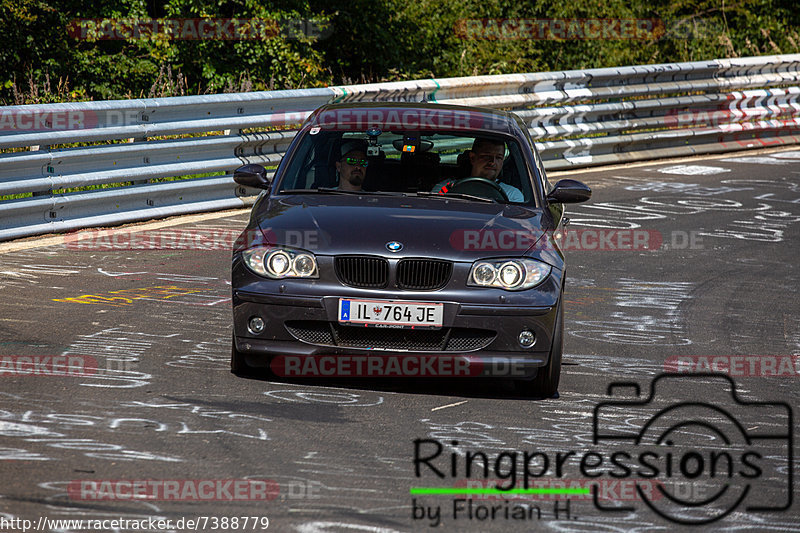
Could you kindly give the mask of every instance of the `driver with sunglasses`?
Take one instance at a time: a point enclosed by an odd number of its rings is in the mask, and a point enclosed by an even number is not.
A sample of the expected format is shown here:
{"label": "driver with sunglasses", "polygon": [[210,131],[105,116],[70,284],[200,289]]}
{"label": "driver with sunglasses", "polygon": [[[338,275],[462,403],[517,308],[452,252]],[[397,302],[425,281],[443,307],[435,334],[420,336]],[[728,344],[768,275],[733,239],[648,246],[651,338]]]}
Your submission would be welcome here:
{"label": "driver with sunglasses", "polygon": [[[505,151],[505,144],[501,141],[484,138],[476,138],[468,154],[471,167],[470,177],[479,177],[493,181],[504,191],[510,202],[524,202],[524,196],[520,190],[506,183],[498,181],[503,166]],[[435,185],[432,191],[444,194],[458,180],[445,180]]]}
{"label": "driver with sunglasses", "polygon": [[338,189],[342,190],[361,191],[365,176],[368,163],[366,152],[367,147],[365,142],[361,141],[350,141],[343,144],[340,149],[341,158],[335,163],[336,172],[338,180]]}

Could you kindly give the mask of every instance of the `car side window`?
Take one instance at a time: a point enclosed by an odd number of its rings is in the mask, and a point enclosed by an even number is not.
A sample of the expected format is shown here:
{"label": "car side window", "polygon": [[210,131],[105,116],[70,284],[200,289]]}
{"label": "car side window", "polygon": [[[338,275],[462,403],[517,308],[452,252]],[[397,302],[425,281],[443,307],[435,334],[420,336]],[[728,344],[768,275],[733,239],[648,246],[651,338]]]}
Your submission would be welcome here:
{"label": "car side window", "polygon": [[528,175],[527,168],[524,162],[524,157],[517,142],[510,142],[508,145],[508,155],[504,164],[503,175],[502,181],[516,188],[523,194],[525,203],[531,202],[533,196],[530,183],[527,177]]}
{"label": "car side window", "polygon": [[540,157],[535,147],[535,144],[530,135],[529,131],[523,127],[522,130],[534,156],[534,160],[539,181],[540,181],[544,195],[546,195],[553,189],[549,182]]}
{"label": "car side window", "polygon": [[295,151],[294,156],[281,181],[280,190],[293,189],[308,189],[322,187],[335,186],[335,177],[332,172],[329,159],[335,139],[328,135],[321,134],[310,140],[308,134]]}

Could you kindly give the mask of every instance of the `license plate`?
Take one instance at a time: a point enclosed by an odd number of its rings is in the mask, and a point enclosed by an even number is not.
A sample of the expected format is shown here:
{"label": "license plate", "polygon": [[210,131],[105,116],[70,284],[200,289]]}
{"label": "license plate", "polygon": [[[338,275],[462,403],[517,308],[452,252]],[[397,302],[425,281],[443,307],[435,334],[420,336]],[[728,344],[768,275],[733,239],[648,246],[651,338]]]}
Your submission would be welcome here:
{"label": "license plate", "polygon": [[379,327],[428,328],[441,328],[443,321],[443,304],[437,303],[408,302],[373,300],[346,299],[339,299],[339,322],[345,324],[355,324]]}

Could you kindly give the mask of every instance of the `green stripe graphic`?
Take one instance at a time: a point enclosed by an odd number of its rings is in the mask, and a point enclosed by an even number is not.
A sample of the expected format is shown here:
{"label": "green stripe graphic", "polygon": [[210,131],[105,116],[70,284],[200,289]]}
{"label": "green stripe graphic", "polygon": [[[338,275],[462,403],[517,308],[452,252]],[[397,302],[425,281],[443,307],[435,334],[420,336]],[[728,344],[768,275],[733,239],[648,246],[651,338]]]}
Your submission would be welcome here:
{"label": "green stripe graphic", "polygon": [[436,94],[439,90],[441,87],[437,80],[435,79],[430,79],[435,83],[436,87],[437,88],[433,90],[428,98],[429,101],[432,102],[437,103],[436,98]]}

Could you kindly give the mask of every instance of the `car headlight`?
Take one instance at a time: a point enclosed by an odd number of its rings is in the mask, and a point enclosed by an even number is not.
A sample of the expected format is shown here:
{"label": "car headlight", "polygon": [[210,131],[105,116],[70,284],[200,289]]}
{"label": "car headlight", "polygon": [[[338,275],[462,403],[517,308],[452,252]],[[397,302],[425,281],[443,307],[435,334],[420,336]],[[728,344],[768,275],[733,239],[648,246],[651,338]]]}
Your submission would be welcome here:
{"label": "car headlight", "polygon": [[551,270],[551,266],[533,259],[525,258],[516,258],[512,259],[477,261],[472,267],[467,284],[472,286],[495,287],[510,290],[522,290],[531,288],[537,285],[547,278]]}
{"label": "car headlight", "polygon": [[253,247],[242,252],[242,256],[247,267],[255,273],[273,279],[292,278],[318,278],[318,270],[315,257],[309,252],[284,248]]}

